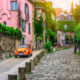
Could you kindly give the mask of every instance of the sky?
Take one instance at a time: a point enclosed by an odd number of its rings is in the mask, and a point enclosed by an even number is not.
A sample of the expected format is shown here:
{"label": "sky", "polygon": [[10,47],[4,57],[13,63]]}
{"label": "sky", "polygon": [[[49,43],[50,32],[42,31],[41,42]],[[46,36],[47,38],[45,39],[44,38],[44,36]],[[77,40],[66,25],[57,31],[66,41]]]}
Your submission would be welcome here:
{"label": "sky", "polygon": [[58,8],[62,8],[64,10],[70,11],[71,7],[71,5],[72,1],[73,1],[74,5],[75,8],[75,4],[79,4],[79,0],[47,0],[45,1],[52,1],[53,3],[53,7]]}

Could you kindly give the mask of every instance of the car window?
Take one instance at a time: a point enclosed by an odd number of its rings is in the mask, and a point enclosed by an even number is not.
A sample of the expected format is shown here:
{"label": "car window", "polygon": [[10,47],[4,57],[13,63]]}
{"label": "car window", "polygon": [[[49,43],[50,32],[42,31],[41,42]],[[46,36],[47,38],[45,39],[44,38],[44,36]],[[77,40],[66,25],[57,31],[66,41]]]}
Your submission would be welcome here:
{"label": "car window", "polygon": [[23,48],[29,47],[26,45],[21,45],[18,47]]}

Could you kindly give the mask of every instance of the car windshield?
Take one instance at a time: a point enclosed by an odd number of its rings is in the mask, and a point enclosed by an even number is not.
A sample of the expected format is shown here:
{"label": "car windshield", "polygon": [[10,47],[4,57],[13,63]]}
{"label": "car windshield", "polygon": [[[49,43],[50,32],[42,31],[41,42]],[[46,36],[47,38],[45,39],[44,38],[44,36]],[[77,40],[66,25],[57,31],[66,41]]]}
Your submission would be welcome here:
{"label": "car windshield", "polygon": [[20,45],[19,48],[25,48],[29,46],[26,45]]}

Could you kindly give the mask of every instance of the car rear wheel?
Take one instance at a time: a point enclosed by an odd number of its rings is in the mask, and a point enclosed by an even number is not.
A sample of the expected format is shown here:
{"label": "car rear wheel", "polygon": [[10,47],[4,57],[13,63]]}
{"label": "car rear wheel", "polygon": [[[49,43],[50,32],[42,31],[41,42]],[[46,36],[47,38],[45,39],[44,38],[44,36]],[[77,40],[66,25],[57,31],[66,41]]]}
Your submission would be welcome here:
{"label": "car rear wheel", "polygon": [[14,57],[17,58],[17,56]]}
{"label": "car rear wheel", "polygon": [[32,54],[31,55],[32,57]]}
{"label": "car rear wheel", "polygon": [[29,53],[28,56],[29,57],[30,57]]}

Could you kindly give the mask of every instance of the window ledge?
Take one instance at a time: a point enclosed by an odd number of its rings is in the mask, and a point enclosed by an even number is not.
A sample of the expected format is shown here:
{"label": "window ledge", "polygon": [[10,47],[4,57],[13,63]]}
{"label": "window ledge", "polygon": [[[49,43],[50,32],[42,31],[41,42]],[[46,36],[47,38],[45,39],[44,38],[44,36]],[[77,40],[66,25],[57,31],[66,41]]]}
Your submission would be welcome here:
{"label": "window ledge", "polygon": [[13,11],[19,11],[17,10],[10,10]]}

